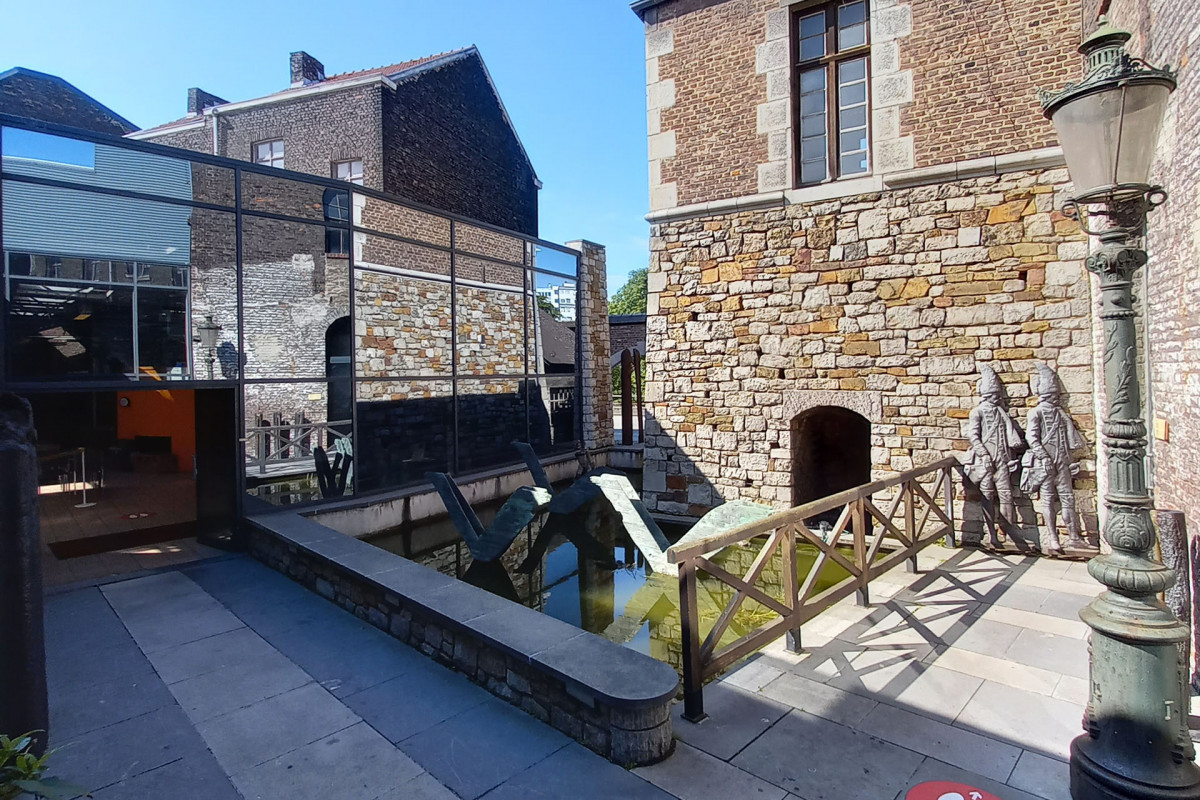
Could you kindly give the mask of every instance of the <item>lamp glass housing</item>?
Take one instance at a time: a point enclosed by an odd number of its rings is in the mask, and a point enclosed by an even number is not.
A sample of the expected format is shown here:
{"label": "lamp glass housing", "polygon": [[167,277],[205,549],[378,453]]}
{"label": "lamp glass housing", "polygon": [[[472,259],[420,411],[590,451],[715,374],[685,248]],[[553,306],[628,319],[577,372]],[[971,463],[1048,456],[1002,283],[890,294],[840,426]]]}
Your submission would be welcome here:
{"label": "lamp glass housing", "polygon": [[198,326],[199,335],[201,347],[205,349],[210,349],[215,347],[218,333],[223,327],[214,323],[212,317],[208,316],[205,323]]}
{"label": "lamp glass housing", "polygon": [[1159,134],[1172,86],[1165,82],[1154,80],[1123,80],[1071,98],[1054,110],[1051,118],[1059,138],[1077,199],[1121,192],[1122,188],[1143,187],[1148,185]]}

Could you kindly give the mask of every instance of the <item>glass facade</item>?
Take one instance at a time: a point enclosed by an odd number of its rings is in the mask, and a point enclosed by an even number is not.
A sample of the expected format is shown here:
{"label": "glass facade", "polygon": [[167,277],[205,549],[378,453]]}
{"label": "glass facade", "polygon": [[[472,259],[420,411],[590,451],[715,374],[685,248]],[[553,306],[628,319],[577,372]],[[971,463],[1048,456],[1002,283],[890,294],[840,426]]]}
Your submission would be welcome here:
{"label": "glass facade", "polygon": [[553,244],[442,214],[340,181],[292,174],[241,162],[59,130],[57,134],[28,130],[20,119],[2,119],[3,314],[0,318],[0,377],[6,390],[107,390],[161,381],[173,388],[236,385],[245,455],[244,486],[249,493],[276,503],[321,501],[316,472],[320,457],[353,456],[346,494],[383,491],[421,482],[427,470],[461,474],[519,462],[512,440],[530,441],[542,454],[574,450],[578,435],[576,329],[538,311],[536,288],[548,281],[578,280],[578,254]]}

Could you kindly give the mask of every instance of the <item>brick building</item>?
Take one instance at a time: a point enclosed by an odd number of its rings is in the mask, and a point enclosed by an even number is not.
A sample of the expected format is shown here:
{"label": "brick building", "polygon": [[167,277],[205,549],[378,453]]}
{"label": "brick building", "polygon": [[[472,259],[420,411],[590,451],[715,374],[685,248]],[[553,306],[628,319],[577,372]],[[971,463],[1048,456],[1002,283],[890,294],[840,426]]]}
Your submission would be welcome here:
{"label": "brick building", "polygon": [[231,103],[199,88],[188,89],[187,116],[134,134],[132,138],[349,181],[529,235],[537,235],[537,177],[477,49],[473,47],[378,68],[327,76],[322,64],[304,51],[290,54],[290,87],[263,97]]}
{"label": "brick building", "polygon": [[744,496],[787,506],[968,449],[965,421],[974,403],[978,365],[990,364],[1005,382],[1014,416],[1022,425],[1032,402],[1038,360],[1057,368],[1073,417],[1090,443],[1076,487],[1089,531],[1095,531],[1095,385],[1092,288],[1082,263],[1088,248],[1076,224],[1059,213],[1071,187],[1052,129],[1039,110],[1036,89],[1060,86],[1078,75],[1080,1],[950,6],[930,0],[864,0],[822,3],[805,0],[640,0],[632,6],[645,22],[652,234],[647,321],[648,374],[644,495],[651,510],[694,517],[722,501]]}
{"label": "brick building", "polygon": [[0,73],[0,113],[30,118],[106,134],[125,135],[139,130],[135,125],[61,78],[22,67],[16,67]]}

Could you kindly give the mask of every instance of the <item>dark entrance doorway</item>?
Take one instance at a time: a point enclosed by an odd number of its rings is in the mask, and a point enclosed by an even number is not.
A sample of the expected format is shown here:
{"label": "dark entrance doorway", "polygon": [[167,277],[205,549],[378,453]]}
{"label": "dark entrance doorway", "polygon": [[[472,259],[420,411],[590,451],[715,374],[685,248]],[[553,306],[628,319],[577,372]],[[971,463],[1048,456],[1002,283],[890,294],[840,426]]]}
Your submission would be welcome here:
{"label": "dark entrance doorway", "polygon": [[[334,320],[327,329],[325,336],[326,376],[328,380],[327,403],[327,422],[350,421],[352,414],[352,397],[351,388],[353,343],[350,318],[346,316]],[[335,427],[340,431],[349,434],[349,425]]]}
{"label": "dark entrance doorway", "polygon": [[[793,507],[870,482],[871,478],[871,426],[867,419],[848,409],[835,406],[820,406],[805,411],[793,418],[791,427]],[[821,515],[818,519],[835,523],[839,512],[830,512],[830,515]]]}

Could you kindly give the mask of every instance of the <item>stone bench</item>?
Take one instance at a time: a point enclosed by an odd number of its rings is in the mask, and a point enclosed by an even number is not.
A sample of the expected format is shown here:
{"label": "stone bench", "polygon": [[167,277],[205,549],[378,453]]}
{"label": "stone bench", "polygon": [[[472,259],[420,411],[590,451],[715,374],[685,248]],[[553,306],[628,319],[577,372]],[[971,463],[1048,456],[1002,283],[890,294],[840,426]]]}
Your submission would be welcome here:
{"label": "stone bench", "polygon": [[652,764],[670,755],[674,745],[670,707],[678,689],[679,677],[669,665],[329,528],[291,511],[249,516],[248,542],[251,555],[398,639],[463,674],[487,690],[559,730],[618,765],[629,766]]}

